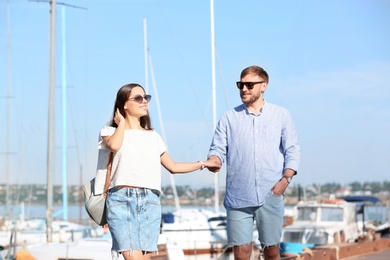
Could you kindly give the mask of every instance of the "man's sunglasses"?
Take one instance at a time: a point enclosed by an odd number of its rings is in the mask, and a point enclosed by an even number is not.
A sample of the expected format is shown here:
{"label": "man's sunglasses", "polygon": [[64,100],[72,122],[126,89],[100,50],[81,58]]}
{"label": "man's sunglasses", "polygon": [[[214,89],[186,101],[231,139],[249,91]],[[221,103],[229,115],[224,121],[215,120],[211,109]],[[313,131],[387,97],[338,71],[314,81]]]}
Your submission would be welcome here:
{"label": "man's sunglasses", "polygon": [[265,83],[266,81],[250,82],[243,82],[240,81],[236,82],[237,86],[241,91],[245,85],[249,90],[253,89],[255,84]]}
{"label": "man's sunglasses", "polygon": [[133,100],[137,102],[138,103],[142,103],[144,99],[149,103],[151,99],[151,95],[146,95],[144,96],[138,95],[133,98],[129,98],[128,100]]}

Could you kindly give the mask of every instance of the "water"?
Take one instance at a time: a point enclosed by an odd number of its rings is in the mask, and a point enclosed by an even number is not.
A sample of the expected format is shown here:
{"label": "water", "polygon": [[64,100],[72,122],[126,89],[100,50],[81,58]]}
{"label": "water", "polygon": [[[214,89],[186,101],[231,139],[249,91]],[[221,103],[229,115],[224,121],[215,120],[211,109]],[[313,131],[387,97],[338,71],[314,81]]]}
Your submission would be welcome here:
{"label": "water", "polygon": [[[46,218],[46,205],[26,205],[20,204],[22,205],[17,205],[11,206],[7,211],[4,205],[0,206],[0,216],[8,215],[10,219],[27,218],[25,219],[34,218]],[[90,219],[86,212],[83,206],[75,205],[71,205],[73,206],[68,206],[68,219],[81,220],[85,220]],[[61,206],[55,206],[53,216],[57,218],[63,219],[63,211]]]}
{"label": "water", "polygon": [[[11,206],[7,211],[4,205],[0,205],[0,216],[8,215],[12,219],[17,219],[23,217],[27,219],[32,218],[46,218],[46,205],[25,205],[23,204]],[[78,220],[85,221],[89,220],[89,217],[85,210],[84,205],[69,205],[68,208],[68,220]],[[55,206],[54,209],[53,217],[61,219],[63,218],[63,212],[61,206]],[[162,205],[162,213],[174,212],[175,208],[176,207],[168,205]],[[184,205],[180,208],[194,208],[203,209],[214,210],[214,208],[209,206],[192,206]],[[224,210],[223,206],[220,210]]]}
{"label": "water", "polygon": [[[24,217],[28,219],[29,218],[45,218],[46,206],[44,205],[25,205],[21,204],[16,206],[15,205],[8,209],[8,214],[6,214],[6,209],[4,205],[0,205],[0,216],[6,215],[11,216],[12,219],[16,219],[22,217],[24,211]],[[386,208],[386,206],[365,206],[365,214],[366,220],[370,220],[380,224],[385,223],[390,215],[390,208]],[[86,212],[83,205],[72,205],[68,207],[68,220],[77,220],[86,221],[90,219]],[[63,218],[62,207],[60,206],[55,206],[54,209],[53,217],[61,219]],[[173,212],[176,207],[168,205],[162,205],[162,212],[164,213]],[[180,208],[196,208],[203,209],[214,210],[214,208],[209,206],[198,206],[184,205]],[[293,207],[291,206],[286,206],[286,211],[291,212]],[[224,206],[219,209],[224,210]]]}

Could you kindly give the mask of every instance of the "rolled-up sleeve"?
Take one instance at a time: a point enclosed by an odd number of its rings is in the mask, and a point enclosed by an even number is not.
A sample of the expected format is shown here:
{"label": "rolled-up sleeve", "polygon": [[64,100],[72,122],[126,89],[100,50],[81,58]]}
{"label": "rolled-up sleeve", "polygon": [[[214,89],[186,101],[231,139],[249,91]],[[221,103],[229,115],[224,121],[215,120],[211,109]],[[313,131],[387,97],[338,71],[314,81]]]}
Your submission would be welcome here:
{"label": "rolled-up sleeve", "polygon": [[291,116],[287,111],[284,126],[282,130],[281,138],[281,142],[282,148],[284,152],[284,169],[289,168],[297,172],[299,167],[300,161],[300,146],[299,146],[297,133]]}

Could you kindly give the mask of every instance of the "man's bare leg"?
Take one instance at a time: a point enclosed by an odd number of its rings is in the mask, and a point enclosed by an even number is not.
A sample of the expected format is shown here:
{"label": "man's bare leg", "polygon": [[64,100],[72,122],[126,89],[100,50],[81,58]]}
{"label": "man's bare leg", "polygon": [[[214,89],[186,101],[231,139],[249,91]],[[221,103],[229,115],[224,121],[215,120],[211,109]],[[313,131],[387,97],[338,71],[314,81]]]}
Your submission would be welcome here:
{"label": "man's bare leg", "polygon": [[280,251],[279,244],[275,245],[269,246],[262,246],[263,250],[263,255],[265,260],[280,260]]}
{"label": "man's bare leg", "polygon": [[252,248],[252,243],[250,243],[246,245],[236,246],[233,247],[234,257],[235,260],[249,260],[251,256]]}

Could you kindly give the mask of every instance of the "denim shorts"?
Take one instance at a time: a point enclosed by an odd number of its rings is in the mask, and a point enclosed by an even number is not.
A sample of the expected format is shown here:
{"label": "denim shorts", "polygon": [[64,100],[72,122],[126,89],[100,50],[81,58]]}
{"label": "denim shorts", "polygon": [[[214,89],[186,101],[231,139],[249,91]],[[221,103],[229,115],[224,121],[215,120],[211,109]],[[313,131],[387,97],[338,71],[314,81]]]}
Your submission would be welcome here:
{"label": "denim shorts", "polygon": [[228,242],[229,246],[234,246],[247,245],[253,241],[254,221],[255,219],[259,240],[263,246],[272,246],[280,243],[283,224],[284,206],[283,195],[271,195],[262,206],[256,207],[239,208],[239,209],[226,208],[227,212],[227,226]]}
{"label": "denim shorts", "polygon": [[158,191],[142,188],[124,188],[110,188],[106,201],[107,210],[106,214],[108,225],[112,238],[112,252],[113,258],[121,252],[129,250],[132,255],[132,250],[139,250],[147,252],[157,252],[158,239],[160,231],[161,215],[161,205]]}

